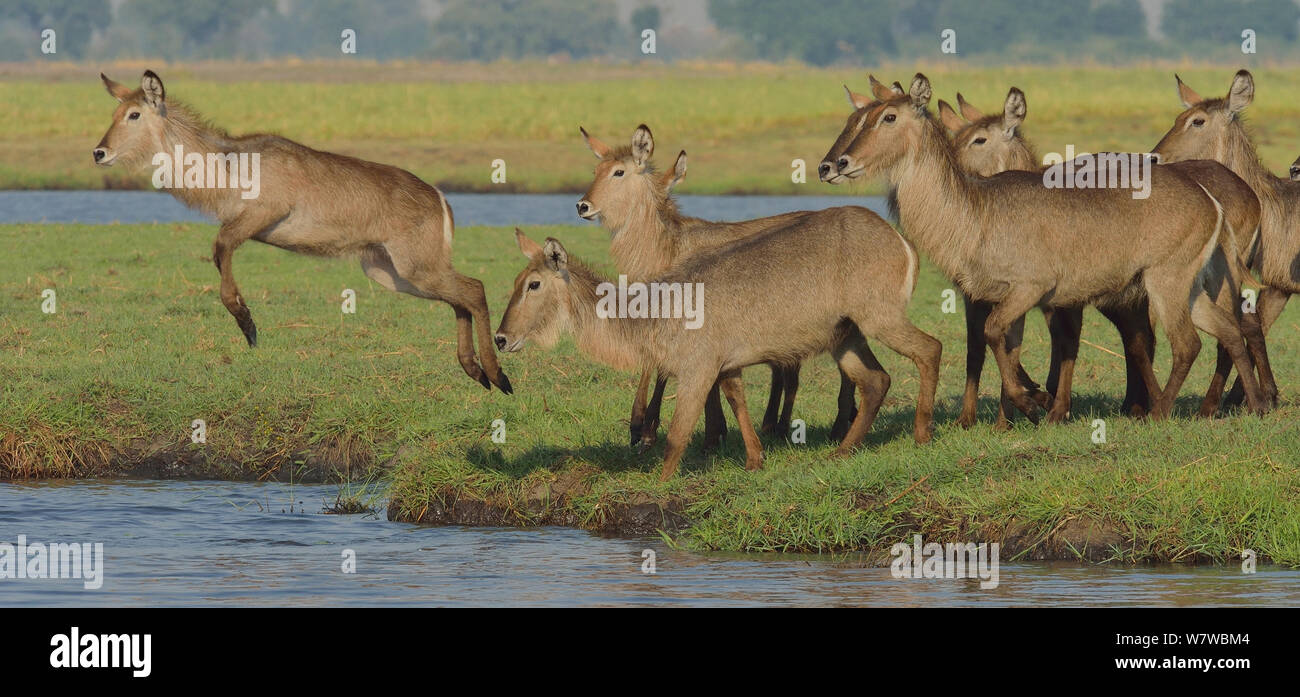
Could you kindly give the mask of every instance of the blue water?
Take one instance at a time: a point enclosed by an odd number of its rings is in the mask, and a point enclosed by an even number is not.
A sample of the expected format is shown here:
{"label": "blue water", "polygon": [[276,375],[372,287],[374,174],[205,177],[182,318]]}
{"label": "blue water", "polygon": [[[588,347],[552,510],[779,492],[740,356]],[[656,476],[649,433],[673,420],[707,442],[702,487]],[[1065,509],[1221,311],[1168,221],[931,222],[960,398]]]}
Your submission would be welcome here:
{"label": "blue water", "polygon": [[[527,529],[431,527],[389,522],[379,515],[327,515],[319,513],[338,493],[337,486],[261,483],[132,481],[77,481],[0,485],[0,541],[15,544],[20,533],[30,543],[101,542],[104,550],[103,586],[91,591],[76,579],[0,579],[0,606],[132,606],[577,605],[592,606],[647,605],[951,606],[960,605],[1300,605],[1300,571],[1265,568],[1247,575],[1235,567],[1114,568],[1064,563],[1002,564],[998,588],[983,591],[976,580],[894,579],[887,568],[862,567],[852,559],[767,555],[701,555],[670,549],[658,539],[612,539],[564,528]],[[642,573],[643,551],[655,552],[656,574]],[[344,550],[355,553],[356,573],[342,573]]]}
{"label": "blue water", "polygon": [[[0,223],[35,222],[100,224],[110,223],[205,222],[216,222],[187,208],[168,194],[154,191],[0,191]],[[463,194],[447,194],[458,226],[482,225],[493,226],[559,224],[596,224],[581,220],[576,214],[577,194]],[[713,220],[740,220],[805,209],[812,210],[845,205],[863,205],[885,215],[885,200],[881,197],[845,196],[682,196],[677,199],[685,214]]]}

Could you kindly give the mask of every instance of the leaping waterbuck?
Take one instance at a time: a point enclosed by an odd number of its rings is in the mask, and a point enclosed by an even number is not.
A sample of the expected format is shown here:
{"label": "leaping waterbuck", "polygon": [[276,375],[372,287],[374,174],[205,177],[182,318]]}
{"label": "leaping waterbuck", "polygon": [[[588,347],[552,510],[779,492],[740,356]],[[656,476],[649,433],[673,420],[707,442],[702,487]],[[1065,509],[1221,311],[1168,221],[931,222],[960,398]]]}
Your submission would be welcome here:
{"label": "leaping waterbuck", "polygon": [[[985,326],[985,338],[996,358],[1006,395],[1017,408],[1036,421],[1037,407],[1018,377],[1020,345],[1007,342],[1009,327],[1034,306],[1065,308],[1111,301],[1125,293],[1145,292],[1170,341],[1173,359],[1169,380],[1162,390],[1148,364],[1142,375],[1153,398],[1152,416],[1165,419],[1171,412],[1175,397],[1201,347],[1196,327],[1216,336],[1244,377],[1252,410],[1266,409],[1235,316],[1211,300],[1202,285],[1203,277],[1224,278],[1214,264],[1224,264],[1219,243],[1224,217],[1221,205],[1198,182],[1171,168],[1151,168],[1146,198],[1126,187],[1077,188],[1048,186],[1043,172],[1008,171],[986,178],[970,177],[959,168],[953,146],[928,108],[932,92],[928,79],[917,73],[907,93],[891,97],[855,116],[861,129],[835,166],[839,175],[854,178],[885,173],[895,187],[900,223],[919,248],[972,298],[994,303]],[[1014,87],[1008,98],[1023,102],[1023,94]]]}
{"label": "leaping waterbuck", "polygon": [[625,318],[600,312],[600,288],[608,282],[569,256],[559,242],[550,238],[542,247],[518,232],[519,247],[530,262],[518,276],[495,339],[504,351],[517,351],[530,339],[549,346],[565,331],[575,335],[580,350],[618,369],[638,369],[649,366],[678,380],[677,403],[668,431],[661,479],[673,476],[710,389],[717,381],[732,406],[746,445],[748,470],[761,467],[762,450],[746,411],[740,369],[754,364],[797,362],[828,350],[861,394],[862,406],[835,454],[846,455],[866,436],[891,382],[863,337],[873,337],[913,361],[921,375],[913,437],[919,443],[929,442],[942,345],[912,324],[905,313],[916,280],[917,256],[882,218],[866,229],[852,220],[850,210],[833,210],[821,224],[795,223],[684,259],[650,282],[668,290],[695,283],[706,292],[703,323],[694,329],[678,318]]}
{"label": "leaping waterbuck", "polygon": [[[162,80],[152,71],[145,71],[139,88],[133,90],[100,74],[107,91],[119,102],[110,127],[92,153],[99,166],[158,164],[157,155],[184,157],[187,170],[192,159],[215,183],[169,187],[170,193],[183,203],[217,218],[221,222],[212,257],[221,275],[220,297],[252,347],[257,344],[257,329],[236,284],[231,263],[236,248],[251,239],[292,251],[331,257],[358,255],[367,276],[388,289],[451,304],[457,321],[458,358],[465,372],[488,389],[494,384],[507,395],[513,391],[493,352],[488,308],[481,281],[457,273],[450,262],[454,225],[451,209],[442,193],[407,171],[395,167],[316,150],[272,134],[233,136],[207,123],[193,110],[166,97]],[[254,197],[228,185],[223,163],[237,161],[239,155],[257,155],[260,184]],[[474,346],[474,324],[480,341],[478,358]],[[231,164],[230,179],[237,179],[235,165]]]}
{"label": "leaping waterbuck", "polygon": [[[1294,165],[1291,180],[1276,177],[1262,164],[1242,119],[1243,112],[1252,103],[1255,89],[1252,74],[1242,69],[1234,76],[1227,97],[1204,99],[1175,75],[1179,100],[1185,109],[1152,151],[1164,162],[1188,160],[1211,159],[1221,163],[1245,180],[1257,195],[1262,208],[1262,218],[1255,244],[1251,245],[1250,267],[1257,272],[1262,285],[1255,312],[1246,319],[1257,320],[1266,334],[1283,310],[1291,295],[1300,292],[1300,222],[1300,182],[1296,182]],[[1230,403],[1240,403],[1243,385],[1240,376],[1226,400]]]}
{"label": "leaping waterbuck", "polygon": [[[817,225],[835,215],[857,226],[872,226],[878,217],[865,208],[849,207],[838,213],[799,211],[758,219],[736,222],[717,222],[681,215],[672,196],[672,189],[685,177],[688,159],[684,150],[679,153],[672,168],[660,174],[653,165],[654,139],[650,129],[643,124],[634,131],[629,146],[613,148],[580,128],[588,146],[598,159],[591,186],[577,204],[578,215],[586,220],[598,219],[611,235],[611,253],[618,268],[631,281],[646,281],[666,271],[678,261],[759,233],[798,222]],[[762,425],[763,432],[788,433],[799,380],[800,363],[775,363],[771,363],[772,383]],[[643,370],[634,402],[630,426],[631,444],[645,450],[655,442],[666,377],[659,375],[648,405],[646,399],[652,371]],[[711,391],[706,404],[706,449],[715,446],[726,429],[717,389]],[[841,439],[852,418],[852,382],[842,377],[839,414],[830,435]]]}

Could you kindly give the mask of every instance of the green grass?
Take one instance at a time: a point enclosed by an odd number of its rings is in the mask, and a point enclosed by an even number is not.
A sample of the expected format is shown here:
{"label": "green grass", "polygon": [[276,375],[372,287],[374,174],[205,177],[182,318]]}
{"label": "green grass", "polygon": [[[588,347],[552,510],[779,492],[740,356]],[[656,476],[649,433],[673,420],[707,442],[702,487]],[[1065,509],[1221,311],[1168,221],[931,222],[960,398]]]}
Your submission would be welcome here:
{"label": "green grass", "polygon": [[[706,550],[878,552],[915,531],[937,540],[1004,540],[1004,557],[1073,557],[1122,561],[1234,561],[1243,547],[1282,564],[1300,565],[1300,433],[1294,387],[1300,379],[1300,311],[1291,306],[1278,323],[1269,343],[1284,403],[1268,417],[1234,416],[1207,422],[1191,418],[1212,365],[1212,345],[1207,341],[1171,422],[1137,423],[1116,415],[1124,375],[1115,332],[1089,310],[1082,348],[1073,421],[1057,428],[1019,423],[1008,433],[991,430],[996,373],[989,361],[980,425],[966,432],[953,424],[963,377],[962,316],[940,312],[945,280],[925,266],[911,311],[915,323],[945,343],[936,439],[920,448],[909,437],[917,383],[912,366],[886,350],[878,353],[895,382],[865,448],[849,459],[831,462],[827,433],[838,375],[825,357],[807,364],[795,416],[810,424],[806,446],[768,441],[765,470],[748,474],[735,430],[718,457],[689,448],[680,477],[662,485],[657,480],[663,446],[638,457],[627,448],[627,413],[636,376],[611,371],[576,354],[569,340],[550,353],[534,346],[502,358],[517,394],[486,392],[462,373],[454,357],[454,322],[449,307],[381,290],[366,280],[355,263],[300,256],[253,243],[240,249],[233,268],[260,329],[260,347],[250,351],[216,295],[217,274],[207,256],[216,229],[209,225],[0,225],[0,476],[9,478],[110,475],[148,463],[178,463],[176,474],[291,479],[318,467],[340,479],[385,477],[396,518],[433,520],[458,505],[490,522],[557,523],[626,532],[628,517],[665,505],[692,524],[674,535],[674,543]],[[487,284],[489,305],[499,314],[522,262],[508,228],[463,228],[457,233],[456,266]],[[559,236],[573,253],[608,269],[605,233],[590,227],[530,228],[534,237]],[[1038,316],[1029,318],[1025,364],[1039,376],[1047,360],[1046,333]],[[747,390],[756,417],[766,394],[766,370],[752,370]],[[357,290],[357,314],[340,313],[342,289]],[[207,421],[207,444],[189,442],[193,419]],[[57,290],[57,313],[40,312],[44,288]],[[1105,419],[1107,443],[1093,443],[1093,418]],[[495,418],[506,421],[506,443],[489,438]]]}
{"label": "green grass", "polygon": [[[865,70],[760,64],[599,65],[595,64],[324,64],[314,67],[283,63],[249,68],[240,64],[157,66],[172,98],[184,100],[231,133],[275,132],[317,148],[346,153],[406,168],[449,191],[573,192],[589,185],[592,158],[577,132],[580,124],[609,143],[623,143],[642,121],[652,127],[662,154],[688,150],[692,169],[680,190],[685,193],[838,194],[816,181],[815,168],[848,116],[841,84],[868,91]],[[919,65],[885,65],[872,69],[880,79],[907,81],[918,68],[930,75],[938,97],[953,102],[958,91],[986,111],[998,111],[1011,84],[1026,90],[1029,108],[1025,132],[1042,152],[1063,152],[1067,142],[1082,151],[1150,149],[1180,112],[1172,79],[1175,71],[1205,96],[1223,96],[1238,65],[1211,66],[1168,63],[1119,67],[980,67],[955,62]],[[53,64],[0,77],[0,151],[0,188],[112,188],[149,186],[147,174],[93,167],[89,154],[108,126],[114,104],[96,77],[100,70],[130,85],[139,80],[142,64],[97,65]],[[1300,151],[1293,106],[1300,97],[1300,77],[1289,67],[1246,65],[1255,71],[1258,97],[1247,113],[1266,165],[1282,174]],[[803,158],[813,174],[805,185],[791,183],[791,161]],[[498,158],[507,162],[507,183],[491,184],[491,163]]]}

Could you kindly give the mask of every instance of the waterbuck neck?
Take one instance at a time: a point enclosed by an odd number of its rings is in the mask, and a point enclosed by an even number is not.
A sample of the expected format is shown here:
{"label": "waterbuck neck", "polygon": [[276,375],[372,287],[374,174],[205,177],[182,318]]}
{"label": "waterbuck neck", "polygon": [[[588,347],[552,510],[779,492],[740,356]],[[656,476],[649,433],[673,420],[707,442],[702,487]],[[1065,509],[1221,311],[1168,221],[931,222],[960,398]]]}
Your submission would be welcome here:
{"label": "waterbuck neck", "polygon": [[569,312],[576,344],[584,354],[617,370],[636,370],[645,365],[658,365],[659,361],[652,347],[657,344],[653,336],[664,323],[651,320],[613,317],[603,318],[597,315],[598,286],[609,281],[590,269],[571,260],[569,267],[568,297]]}
{"label": "waterbuck neck", "polygon": [[982,233],[978,208],[980,204],[979,191],[960,170],[950,144],[936,122],[926,119],[917,146],[908,150],[888,174],[891,185],[900,225],[907,236],[950,278],[960,278],[979,246]]}
{"label": "waterbuck neck", "polygon": [[[168,102],[164,126],[155,143],[158,152],[173,156],[178,145],[185,154],[200,153],[205,157],[209,153],[236,153],[242,151],[239,141],[226,132],[211,125],[196,112],[183,104]],[[173,187],[168,190],[174,197],[189,206],[213,213],[214,199],[230,197],[232,190],[219,190],[200,188]]]}
{"label": "waterbuck neck", "polygon": [[1244,180],[1258,196],[1267,218],[1280,206],[1279,191],[1284,181],[1271,173],[1260,160],[1256,149],[1244,125],[1239,118],[1227,127],[1227,137],[1214,158]]}
{"label": "waterbuck neck", "polygon": [[640,200],[620,225],[611,229],[611,253],[619,269],[628,275],[630,280],[645,281],[662,273],[672,265],[677,255],[677,239],[686,225],[697,219],[682,217],[670,195],[658,201]]}

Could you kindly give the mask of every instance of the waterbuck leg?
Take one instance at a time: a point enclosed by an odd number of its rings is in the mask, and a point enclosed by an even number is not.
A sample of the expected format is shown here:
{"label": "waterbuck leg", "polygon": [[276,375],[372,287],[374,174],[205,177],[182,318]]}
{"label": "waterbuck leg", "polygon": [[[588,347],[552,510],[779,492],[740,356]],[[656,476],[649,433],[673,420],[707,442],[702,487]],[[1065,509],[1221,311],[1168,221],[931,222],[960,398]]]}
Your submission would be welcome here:
{"label": "waterbuck leg", "polygon": [[[1235,318],[1231,312],[1212,302],[1208,295],[1201,294],[1194,301],[1191,313],[1193,323],[1199,328],[1216,337],[1221,351],[1225,351],[1229,355],[1243,382],[1245,393],[1250,409],[1259,415],[1265,411],[1264,399],[1247,351],[1244,340]],[[1233,293],[1234,302],[1237,294]]]}
{"label": "waterbuck leg", "polygon": [[768,398],[761,427],[761,431],[766,434],[777,431],[782,397],[785,387],[781,368],[774,363],[769,365],[771,372],[771,380]]}
{"label": "waterbuck leg", "polygon": [[1054,386],[1050,388],[1054,398],[1047,416],[1048,423],[1058,424],[1063,422],[1069,417],[1072,403],[1072,379],[1080,343],[1083,308],[1055,308],[1049,323],[1052,333],[1053,353],[1059,351],[1059,362],[1057,380]]}
{"label": "waterbuck leg", "polygon": [[[1272,287],[1264,287],[1260,291],[1256,309],[1262,337],[1266,337],[1272,325],[1283,311],[1291,295],[1288,291]],[[1224,403],[1226,407],[1240,406],[1243,400],[1244,392],[1241,380],[1239,376],[1234,383]],[[1264,383],[1262,375],[1259,382]],[[1272,400],[1276,403],[1276,394]]]}
{"label": "waterbuck leg", "polygon": [[726,428],[725,414],[722,409],[719,384],[715,383],[708,394],[704,408],[705,429],[703,447],[704,452],[714,452],[725,442]]}
{"label": "waterbuck leg", "polygon": [[1036,305],[1047,290],[1030,286],[1012,288],[1010,293],[994,306],[985,324],[985,339],[993,352],[998,365],[1004,391],[1011,403],[1033,423],[1038,424],[1038,405],[1031,397],[1029,392],[1019,381],[1019,345],[1010,331],[1014,323]]}
{"label": "waterbuck leg", "polygon": [[1155,335],[1150,322],[1149,301],[1144,297],[1132,306],[1119,307],[1099,306],[1098,310],[1117,328],[1124,349],[1126,372],[1126,392],[1120,411],[1139,419],[1151,410],[1151,393],[1143,376],[1146,369],[1150,369],[1154,380],[1154,369],[1152,363],[1154,357]]}
{"label": "waterbuck leg", "polygon": [[257,344],[257,330],[251,314],[238,289],[233,274],[232,263],[234,251],[242,244],[262,230],[284,217],[278,213],[249,209],[221,226],[214,244],[213,260],[221,276],[220,295],[223,305],[235,319],[249,346],[254,348]]}
{"label": "waterbuck leg", "polygon": [[[409,280],[417,287],[429,294],[430,298],[444,301],[456,308],[462,308],[470,314],[469,322],[473,332],[458,337],[458,354],[467,373],[489,389],[494,384],[505,394],[511,394],[513,390],[508,379],[499,366],[495,352],[488,309],[483,285],[479,280],[463,275],[448,267],[441,274],[422,274]],[[478,367],[474,364],[474,337],[478,340]]]}
{"label": "waterbuck leg", "polygon": [[661,411],[663,398],[667,383],[667,376],[657,375],[655,381],[655,387],[648,403],[640,436],[640,444],[637,451],[639,455],[649,450],[656,443],[658,430],[661,420]]}
{"label": "waterbuck leg", "polygon": [[1266,409],[1271,411],[1277,407],[1278,392],[1267,351],[1266,343],[1261,323],[1256,313],[1244,313],[1239,322],[1260,386],[1264,399]]}
{"label": "waterbuck leg", "polygon": [[843,457],[849,455],[861,443],[872,426],[890,386],[891,379],[870,349],[864,337],[859,332],[855,331],[844,338],[841,344],[834,348],[833,354],[840,368],[842,377],[861,391],[861,407],[853,419],[833,457]]}
{"label": "waterbuck leg", "polygon": [[796,363],[791,366],[784,366],[781,370],[781,381],[783,386],[784,396],[781,414],[776,426],[777,432],[783,434],[783,437],[789,438],[794,403],[799,388],[801,364]]}
{"label": "waterbuck leg", "polygon": [[1153,313],[1164,328],[1169,340],[1172,360],[1169,377],[1163,389],[1152,389],[1153,398],[1152,419],[1161,420],[1169,417],[1178,393],[1200,351],[1201,345],[1188,305],[1188,294],[1193,284],[1194,277],[1179,269],[1162,268],[1147,270],[1144,274],[1144,283]]}
{"label": "waterbuck leg", "polygon": [[643,368],[634,398],[629,424],[630,447],[636,448],[640,444],[646,416],[646,402],[649,389],[649,384],[653,376],[653,370]]}
{"label": "waterbuck leg", "polygon": [[711,392],[716,393],[716,374],[693,372],[678,376],[677,402],[668,429],[664,460],[660,481],[667,481],[675,474],[694,426],[704,409],[705,401]]}
{"label": "waterbuck leg", "polygon": [[828,436],[833,440],[842,440],[847,434],[851,424],[860,412],[854,402],[854,395],[855,383],[840,369],[841,382],[837,400],[837,415]]}
{"label": "waterbuck leg", "polygon": [[[981,376],[985,360],[986,346],[984,338],[984,328],[988,315],[992,308],[992,303],[973,300],[963,292],[967,338],[966,367],[966,382],[962,400],[962,407],[957,422],[962,428],[969,428],[977,422],[978,393]],[[999,424],[1004,420],[999,417]]]}
{"label": "waterbuck leg", "polygon": [[744,443],[746,451],[746,469],[751,471],[761,469],[763,458],[762,446],[748,414],[740,370],[728,372],[719,378],[719,386],[726,397],[736,418]]}
{"label": "waterbuck leg", "polygon": [[457,353],[458,361],[467,375],[479,382],[486,389],[491,390],[491,383],[479,364],[474,350],[473,331],[473,315],[468,309],[455,304],[451,304],[457,322]]}
{"label": "waterbuck leg", "polygon": [[[865,335],[877,338],[892,350],[910,359],[918,370],[920,382],[914,426],[914,441],[919,444],[927,443],[932,439],[934,401],[937,388],[942,347],[938,340],[915,327],[904,313],[892,318],[881,318],[853,317]],[[869,327],[875,331],[865,331]]]}

